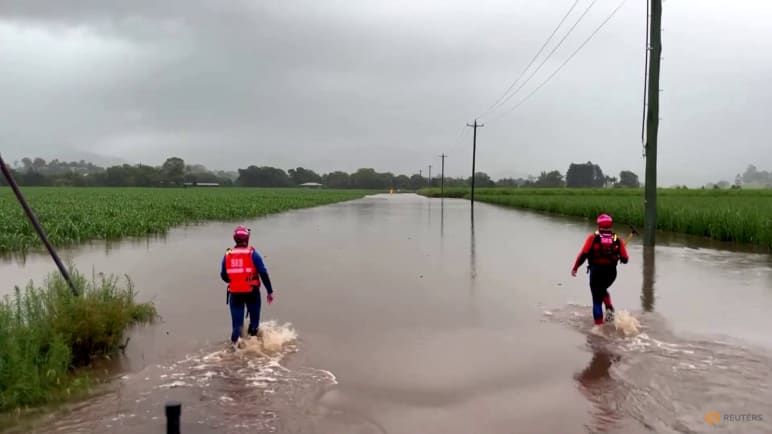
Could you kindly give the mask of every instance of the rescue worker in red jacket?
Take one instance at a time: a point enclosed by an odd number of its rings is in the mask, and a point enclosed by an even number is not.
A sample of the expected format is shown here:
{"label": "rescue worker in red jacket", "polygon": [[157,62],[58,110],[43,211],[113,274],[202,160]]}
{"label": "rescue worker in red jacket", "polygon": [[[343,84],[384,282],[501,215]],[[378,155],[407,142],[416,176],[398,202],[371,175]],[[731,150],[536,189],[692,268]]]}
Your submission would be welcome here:
{"label": "rescue worker in red jacket", "polygon": [[244,321],[244,309],[246,305],[249,315],[248,335],[257,337],[261,306],[261,299],[259,289],[262,281],[265,285],[267,293],[267,300],[269,304],[273,302],[273,290],[267,270],[260,255],[249,243],[250,230],[242,226],[238,226],[235,230],[233,236],[235,247],[227,249],[221,264],[221,279],[228,284],[228,303],[230,307],[232,322],[232,329],[231,342],[235,348],[241,333]]}
{"label": "rescue worker in red jacket", "polygon": [[589,280],[593,304],[593,317],[596,325],[600,325],[604,322],[602,304],[606,306],[606,321],[612,321],[614,309],[608,290],[617,277],[617,262],[625,264],[630,260],[624,242],[612,229],[613,220],[608,214],[602,214],[597,218],[598,230],[588,236],[576,259],[570,274],[575,277],[579,267],[587,260],[588,264]]}

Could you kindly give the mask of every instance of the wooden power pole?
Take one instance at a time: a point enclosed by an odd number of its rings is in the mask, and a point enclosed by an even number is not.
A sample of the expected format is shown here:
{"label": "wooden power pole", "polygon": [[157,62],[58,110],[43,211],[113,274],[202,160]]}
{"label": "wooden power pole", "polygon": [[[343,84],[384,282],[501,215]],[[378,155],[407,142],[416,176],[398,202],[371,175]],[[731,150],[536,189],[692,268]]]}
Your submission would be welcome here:
{"label": "wooden power pole", "polygon": [[440,157],[441,157],[442,161],[441,170],[441,197],[444,197],[444,168],[445,158],[448,156],[443,153]]}
{"label": "wooden power pole", "polygon": [[478,127],[483,127],[483,124],[478,124],[476,118],[473,125],[467,124],[467,126],[474,128],[473,139],[473,152],[472,169],[471,192],[471,205],[474,205],[475,181],[475,170],[476,148],[476,132]]}
{"label": "wooden power pole", "polygon": [[659,83],[660,61],[662,48],[661,39],[661,28],[662,0],[651,0],[650,19],[650,43],[647,48],[649,52],[648,91],[648,100],[645,151],[646,155],[645,190],[644,246],[651,246],[655,245],[655,235],[657,224],[657,138],[659,114],[659,96],[660,90]]}
{"label": "wooden power pole", "polygon": [[27,217],[51,256],[63,277],[74,295],[78,296],[79,292],[72,280],[68,272],[48,238],[43,228],[39,222],[36,216],[28,204],[11,173],[1,156],[0,157],[0,170],[11,188]]}

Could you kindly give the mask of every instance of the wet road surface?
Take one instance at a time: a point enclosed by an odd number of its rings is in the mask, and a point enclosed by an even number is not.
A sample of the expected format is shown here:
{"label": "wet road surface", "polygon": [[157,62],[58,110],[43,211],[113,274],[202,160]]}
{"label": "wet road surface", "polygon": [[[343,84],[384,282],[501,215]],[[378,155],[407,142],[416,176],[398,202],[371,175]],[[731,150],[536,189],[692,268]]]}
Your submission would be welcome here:
{"label": "wet road surface", "polygon": [[[252,243],[264,257],[276,292],[274,305],[263,304],[262,321],[275,321],[266,327],[266,338],[282,348],[252,346],[231,354],[225,350],[231,324],[218,268],[234,224],[213,223],[176,229],[162,239],[88,245],[60,253],[83,271],[129,274],[144,300],[154,300],[164,322],[134,332],[126,355],[114,364],[117,379],[107,392],[39,425],[39,432],[164,432],[163,404],[168,398],[182,401],[183,432],[400,433],[768,432],[772,431],[772,356],[772,254],[734,251],[685,237],[661,238],[657,250],[645,252],[636,238],[629,246],[630,264],[622,266],[610,294],[618,310],[629,310],[641,325],[639,332],[624,338],[606,324],[602,336],[593,333],[589,290],[583,270],[573,279],[568,271],[590,227],[587,223],[477,203],[472,215],[468,200],[429,199],[412,195],[379,195],[355,201],[286,213],[251,221]],[[3,261],[0,270],[5,292],[56,269],[45,255]],[[704,419],[708,412],[718,412],[723,419],[713,426]],[[723,420],[737,414],[755,415],[753,422]]]}

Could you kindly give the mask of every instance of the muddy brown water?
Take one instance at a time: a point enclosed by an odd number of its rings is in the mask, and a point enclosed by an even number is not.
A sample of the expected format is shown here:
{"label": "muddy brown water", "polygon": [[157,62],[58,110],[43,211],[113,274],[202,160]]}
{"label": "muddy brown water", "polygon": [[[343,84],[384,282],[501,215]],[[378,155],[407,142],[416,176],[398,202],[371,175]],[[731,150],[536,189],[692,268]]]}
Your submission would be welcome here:
{"label": "muddy brown water", "polygon": [[[379,195],[353,201],[250,220],[253,243],[265,258],[277,294],[274,305],[262,304],[267,337],[286,341],[280,351],[226,351],[230,320],[219,270],[221,255],[229,244],[233,224],[213,223],[174,229],[164,238],[88,245],[60,252],[82,270],[131,275],[142,300],[154,300],[164,322],[133,331],[126,354],[112,363],[115,379],[104,393],[39,420],[34,432],[165,433],[164,402],[172,398],[182,402],[182,432],[394,433],[772,432],[772,316],[772,254],[740,251],[686,237],[662,238],[654,252],[644,251],[637,238],[630,243],[631,263],[621,267],[611,293],[617,310],[627,309],[640,323],[639,333],[624,337],[605,326],[603,335],[593,333],[587,276],[583,272],[573,279],[568,272],[590,226],[584,222],[477,203],[472,214],[468,200],[429,199],[413,195]],[[0,262],[4,292],[55,269],[48,256],[34,255]],[[705,414],[718,412],[719,423],[709,424]]]}

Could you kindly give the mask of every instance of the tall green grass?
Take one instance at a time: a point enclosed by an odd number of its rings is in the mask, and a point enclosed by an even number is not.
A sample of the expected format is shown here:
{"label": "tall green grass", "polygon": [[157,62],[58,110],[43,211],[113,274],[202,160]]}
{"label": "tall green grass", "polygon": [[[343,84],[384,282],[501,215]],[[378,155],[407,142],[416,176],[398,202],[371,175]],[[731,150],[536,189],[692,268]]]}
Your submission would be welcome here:
{"label": "tall green grass", "polygon": [[[162,234],[176,225],[211,220],[230,220],[262,216],[289,210],[316,206],[363,197],[367,192],[347,190],[265,189],[249,188],[199,188],[181,189],[28,187],[21,189],[53,244],[57,246],[72,245],[95,239],[113,240],[131,236]],[[0,189],[0,253],[42,248],[42,244],[9,188]]]}
{"label": "tall green grass", "polygon": [[[757,245],[772,249],[772,190],[712,190],[660,189],[658,196],[657,207],[658,211],[657,228],[661,230],[699,236],[717,240]],[[476,190],[475,200],[512,207],[537,210],[560,215],[578,216],[593,220],[601,213],[610,213],[616,221],[641,226],[644,222],[643,189],[517,189],[495,188]],[[446,196],[457,197],[469,197],[469,189],[446,190]],[[439,189],[423,190],[421,194],[433,197],[439,197]]]}
{"label": "tall green grass", "polygon": [[88,384],[87,378],[75,372],[78,368],[86,367],[97,357],[114,353],[125,343],[124,336],[127,330],[134,325],[154,322],[158,314],[152,304],[135,302],[136,293],[129,278],[124,282],[113,276],[98,275],[88,279],[73,269],[70,273],[74,283],[81,292],[79,296],[73,295],[68,285],[59,274],[50,274],[41,287],[35,287],[31,281],[24,290],[17,287],[13,296],[5,296],[0,305],[0,412],[31,406],[41,405],[65,399]]}

